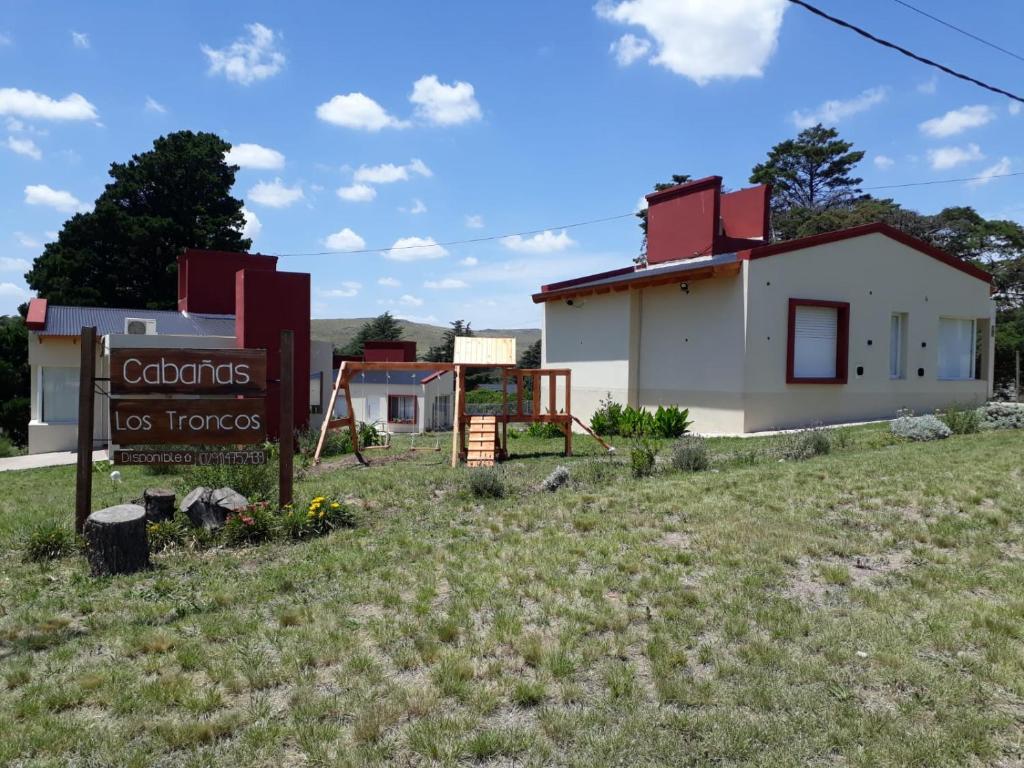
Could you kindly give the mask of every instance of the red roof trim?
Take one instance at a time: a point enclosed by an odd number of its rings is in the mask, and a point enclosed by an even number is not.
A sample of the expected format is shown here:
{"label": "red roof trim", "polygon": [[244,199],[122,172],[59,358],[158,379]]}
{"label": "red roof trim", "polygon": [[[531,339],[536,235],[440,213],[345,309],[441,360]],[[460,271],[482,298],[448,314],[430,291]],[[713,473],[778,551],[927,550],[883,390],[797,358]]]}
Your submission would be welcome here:
{"label": "red roof trim", "polygon": [[936,247],[882,222],[876,222],[855,227],[758,247],[737,253],[741,260],[752,260],[845,240],[871,234],[881,234],[929,256],[971,276],[990,284],[993,282],[993,275],[974,265],[956,258]]}
{"label": "red roof trim", "polygon": [[709,176],[703,178],[670,187],[666,189],[649,193],[645,197],[649,205],[673,198],[682,194],[686,194],[706,188],[719,187],[724,179],[720,176]]}
{"label": "red roof trim", "polygon": [[549,292],[597,280],[620,276],[633,273],[637,269],[633,266],[625,267],[570,279],[541,286],[541,292]]}
{"label": "red roof trim", "polygon": [[444,375],[447,371],[442,370],[440,371],[436,371],[421,380],[419,384],[426,384]]}
{"label": "red roof trim", "polygon": [[29,303],[26,319],[26,327],[30,330],[45,330],[48,302],[46,298],[32,298]]}

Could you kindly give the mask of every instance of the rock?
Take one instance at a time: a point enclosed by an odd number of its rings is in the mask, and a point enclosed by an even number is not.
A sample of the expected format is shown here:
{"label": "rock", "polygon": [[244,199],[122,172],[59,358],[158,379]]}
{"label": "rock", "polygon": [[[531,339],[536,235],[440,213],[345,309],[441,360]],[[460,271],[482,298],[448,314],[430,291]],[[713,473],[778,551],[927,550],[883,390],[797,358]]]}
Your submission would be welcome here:
{"label": "rock", "polygon": [[146,510],[141,506],[133,504],[123,504],[93,512],[86,520],[83,531],[86,542],[86,551],[92,574],[99,576],[131,573],[150,568],[148,540],[146,530]]}
{"label": "rock", "polygon": [[567,467],[560,465],[555,468],[543,482],[542,486],[546,491],[555,492],[569,481],[570,477],[570,472]]}
{"label": "rock", "polygon": [[215,530],[223,526],[229,514],[240,512],[250,505],[248,500],[243,496],[232,489],[226,487],[213,490],[203,487],[198,487],[188,494],[182,502],[180,509],[187,515],[194,526]]}
{"label": "rock", "polygon": [[175,511],[175,493],[168,489],[151,488],[144,491],[143,499],[147,520],[151,522],[158,522],[171,519]]}

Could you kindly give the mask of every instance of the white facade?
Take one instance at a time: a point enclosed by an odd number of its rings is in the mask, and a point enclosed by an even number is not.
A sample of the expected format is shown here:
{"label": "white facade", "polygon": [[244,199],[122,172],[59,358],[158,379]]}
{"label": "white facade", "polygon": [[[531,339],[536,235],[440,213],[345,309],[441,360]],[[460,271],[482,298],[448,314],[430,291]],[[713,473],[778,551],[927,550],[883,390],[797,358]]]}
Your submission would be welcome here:
{"label": "white facade", "polygon": [[[449,372],[435,377],[396,372],[390,373],[391,381],[385,381],[383,372],[374,372],[377,376],[355,374],[349,383],[353,410],[357,421],[374,425],[381,431],[393,433],[418,433],[450,430],[453,424],[454,406],[453,377]],[[334,411],[335,418],[347,417],[345,399],[339,392]],[[417,383],[400,383],[403,376],[416,379]]]}
{"label": "white facade", "polygon": [[[615,402],[649,408],[673,404],[690,409],[695,431],[707,434],[728,434],[893,417],[898,409],[909,408],[919,413],[954,404],[978,404],[991,395],[995,312],[989,284],[918,249],[876,232],[740,262],[739,273],[651,287],[608,290],[569,300],[551,299],[544,304],[543,365],[572,368],[572,409],[586,421],[609,392]],[[848,305],[848,341],[824,340],[846,347],[846,383],[788,382],[789,307],[791,299]],[[823,311],[824,335],[836,320]],[[804,341],[798,342],[796,354],[807,354]]]}

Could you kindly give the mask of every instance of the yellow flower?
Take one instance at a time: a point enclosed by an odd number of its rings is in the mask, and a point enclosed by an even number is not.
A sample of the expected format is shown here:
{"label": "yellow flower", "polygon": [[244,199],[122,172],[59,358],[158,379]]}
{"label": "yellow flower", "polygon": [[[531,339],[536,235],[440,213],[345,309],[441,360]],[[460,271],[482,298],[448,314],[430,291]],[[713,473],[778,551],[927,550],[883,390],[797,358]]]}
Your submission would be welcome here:
{"label": "yellow flower", "polygon": [[340,504],[338,502],[335,502],[331,503],[330,507],[333,511],[340,508]]}

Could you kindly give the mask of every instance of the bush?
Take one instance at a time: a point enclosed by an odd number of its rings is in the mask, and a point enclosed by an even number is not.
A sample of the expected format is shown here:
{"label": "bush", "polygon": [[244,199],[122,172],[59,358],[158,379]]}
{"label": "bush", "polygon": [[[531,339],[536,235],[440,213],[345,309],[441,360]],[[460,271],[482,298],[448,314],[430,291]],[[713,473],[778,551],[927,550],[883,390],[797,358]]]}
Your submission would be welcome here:
{"label": "bush", "polygon": [[947,425],[953,434],[972,434],[979,432],[981,419],[978,409],[972,408],[964,408],[958,405],[949,406],[945,411],[935,413],[940,420]]}
{"label": "bush", "polygon": [[[352,452],[351,438],[348,426],[337,429],[329,430],[326,437],[321,457],[342,455]],[[298,451],[305,458],[311,460],[315,454],[320,433],[319,429],[307,429],[297,435]],[[383,438],[374,425],[360,422],[357,426],[360,447],[372,446],[381,444]]]}
{"label": "bush", "polygon": [[569,481],[570,477],[570,471],[566,466],[558,465],[544,480],[542,484],[544,490],[551,492],[555,492]]}
{"label": "bush", "polygon": [[653,414],[643,409],[636,409],[627,405],[622,411],[619,434],[623,436],[637,438],[653,436],[655,432],[655,420]]}
{"label": "bush", "polygon": [[782,458],[789,460],[805,460],[816,456],[829,454],[832,446],[830,437],[826,430],[820,429],[807,429],[780,436],[781,447],[780,452]]}
{"label": "bush", "polygon": [[665,439],[673,439],[680,438],[688,432],[692,421],[688,419],[689,409],[679,409],[676,405],[667,407],[659,406],[654,415],[654,436]]}
{"label": "bush", "polygon": [[470,469],[468,482],[470,493],[477,498],[490,498],[494,499],[507,497],[509,490],[503,472],[497,468],[491,468]]}
{"label": "bush", "polygon": [[698,436],[688,436],[678,441],[673,447],[670,461],[673,468],[680,471],[689,472],[703,471],[709,468],[710,461],[705,440]]}
{"label": "bush", "polygon": [[238,546],[261,543],[272,539],[276,532],[276,526],[275,515],[271,512],[268,504],[264,502],[249,505],[243,512],[230,514],[227,518],[221,532],[225,543],[230,546]]}
{"label": "bush", "polygon": [[1011,402],[990,402],[978,408],[979,424],[980,429],[1024,429],[1024,404]]}
{"label": "bush", "polygon": [[26,397],[13,397],[5,402],[0,402],[0,433],[11,441],[15,446],[25,446],[28,442],[28,426],[30,419],[30,399]]}
{"label": "bush", "polygon": [[655,466],[656,446],[643,436],[635,438],[631,448],[630,459],[631,474],[635,478],[640,478],[649,476],[653,474]]}
{"label": "bush", "polygon": [[180,546],[188,539],[191,527],[189,521],[180,513],[176,513],[173,518],[157,522],[148,522],[147,527],[147,535],[150,549],[154,552],[160,552],[175,546]]}
{"label": "bush", "polygon": [[77,547],[77,541],[75,535],[68,526],[54,522],[40,524],[29,533],[24,544],[24,559],[29,562],[42,562],[66,557],[74,553]]}
{"label": "bush", "polygon": [[605,398],[599,401],[599,408],[592,416],[590,422],[591,429],[599,436],[616,436],[620,434],[620,424],[622,413],[622,406],[611,399],[611,394],[607,393]]}
{"label": "bush", "polygon": [[572,472],[572,478],[575,485],[603,485],[620,477],[623,465],[621,461],[608,458],[596,458],[583,461],[574,465]]}
{"label": "bush", "polygon": [[952,434],[950,428],[934,415],[915,416],[905,415],[899,417],[891,422],[891,432],[898,437],[915,441],[928,441],[947,438]]}
{"label": "bush", "polygon": [[18,455],[20,454],[20,450],[16,447],[10,439],[3,435],[0,435],[0,458],[6,458]]}
{"label": "bush", "polygon": [[564,430],[560,424],[552,422],[531,422],[529,426],[525,431],[526,436],[530,437],[547,439],[564,437]]}
{"label": "bush", "polygon": [[251,501],[271,501],[276,499],[278,479],[278,448],[276,444],[268,444],[264,446],[267,454],[267,463],[262,465],[220,465],[198,466],[190,468],[186,475],[186,484],[190,487],[204,486],[210,488],[230,487]]}
{"label": "bush", "polygon": [[324,535],[334,530],[355,527],[356,519],[351,509],[334,497],[322,496],[316,496],[310,502],[306,511],[307,526],[314,535]]}

